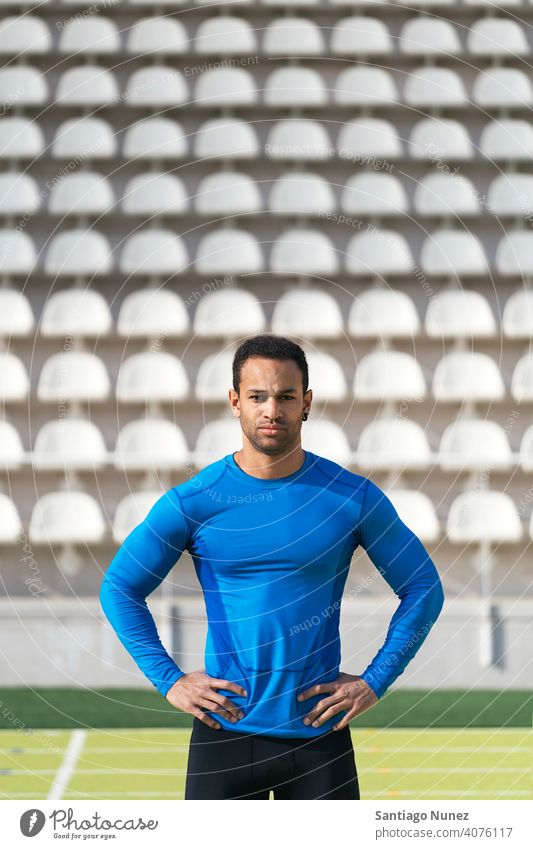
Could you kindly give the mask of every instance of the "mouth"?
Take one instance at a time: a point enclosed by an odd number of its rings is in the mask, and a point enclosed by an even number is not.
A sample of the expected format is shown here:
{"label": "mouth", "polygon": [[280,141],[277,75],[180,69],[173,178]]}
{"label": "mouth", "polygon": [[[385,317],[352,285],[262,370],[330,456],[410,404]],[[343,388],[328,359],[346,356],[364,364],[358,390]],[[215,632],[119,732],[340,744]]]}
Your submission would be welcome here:
{"label": "mouth", "polygon": [[271,435],[281,432],[285,428],[281,426],[273,426],[265,425],[267,426],[263,426],[259,427],[259,430]]}

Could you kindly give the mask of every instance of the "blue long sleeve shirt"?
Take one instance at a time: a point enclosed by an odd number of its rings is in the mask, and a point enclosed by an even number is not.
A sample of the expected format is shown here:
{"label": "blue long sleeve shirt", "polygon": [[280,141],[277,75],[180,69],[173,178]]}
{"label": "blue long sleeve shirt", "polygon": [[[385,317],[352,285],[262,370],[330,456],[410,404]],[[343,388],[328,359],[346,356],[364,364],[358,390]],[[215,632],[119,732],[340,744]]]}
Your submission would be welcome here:
{"label": "blue long sleeve shirt", "polygon": [[159,586],[185,550],[190,552],[204,597],[208,622],[204,662],[207,675],[236,682],[248,691],[245,697],[220,688],[245,714],[235,725],[217,713],[209,712],[224,728],[287,737],[309,738],[327,732],[347,711],[342,711],[317,729],[302,723],[321,695],[298,702],[297,695],[314,684],[336,680],[339,674],[341,655],[339,624],[341,601],[353,553],[361,545],[400,601],[388,628],[384,643],[361,675],[380,699],[420,648],[442,608],[444,595],[439,575],[423,544],[401,520],[388,497],[369,479],[350,472],[334,462],[307,451],[303,465],[290,476],[267,480],[244,473],[230,454],[209,465],[193,477],[163,494],[138,526],[127,537],[107,569],[100,591],[101,606],[119,638],[145,675],[163,696],[184,673],[162,645],[145,599]]}

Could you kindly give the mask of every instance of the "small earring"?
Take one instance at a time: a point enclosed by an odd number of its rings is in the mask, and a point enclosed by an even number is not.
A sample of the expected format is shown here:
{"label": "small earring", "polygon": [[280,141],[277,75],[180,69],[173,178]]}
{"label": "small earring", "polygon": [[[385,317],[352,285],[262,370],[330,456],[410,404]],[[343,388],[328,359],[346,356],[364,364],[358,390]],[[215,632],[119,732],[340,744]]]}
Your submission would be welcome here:
{"label": "small earring", "polygon": [[302,421],[307,421],[308,417],[308,413],[306,411],[302,416]]}

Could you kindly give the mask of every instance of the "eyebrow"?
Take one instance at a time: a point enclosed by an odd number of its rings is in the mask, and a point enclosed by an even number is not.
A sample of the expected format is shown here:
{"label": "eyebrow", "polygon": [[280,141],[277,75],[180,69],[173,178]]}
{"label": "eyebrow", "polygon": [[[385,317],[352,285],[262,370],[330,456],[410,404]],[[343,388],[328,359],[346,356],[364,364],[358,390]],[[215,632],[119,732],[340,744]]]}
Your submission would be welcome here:
{"label": "eyebrow", "polygon": [[[280,391],[276,394],[284,394],[290,392],[294,392],[297,390],[294,388],[285,388],[287,389],[278,390]],[[251,388],[246,391],[251,392],[258,392],[263,393],[267,390],[255,388]]]}

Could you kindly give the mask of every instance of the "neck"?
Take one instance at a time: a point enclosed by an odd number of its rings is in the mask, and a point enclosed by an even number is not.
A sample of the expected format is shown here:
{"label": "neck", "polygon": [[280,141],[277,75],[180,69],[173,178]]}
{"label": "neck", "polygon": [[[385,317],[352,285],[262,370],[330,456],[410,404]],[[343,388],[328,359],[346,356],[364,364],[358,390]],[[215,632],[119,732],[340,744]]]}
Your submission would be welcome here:
{"label": "neck", "polygon": [[305,460],[305,452],[299,444],[289,449],[282,454],[269,455],[256,449],[250,444],[245,444],[242,449],[234,454],[234,460],[243,471],[255,477],[263,479],[274,479],[289,476],[298,470],[303,464]]}

